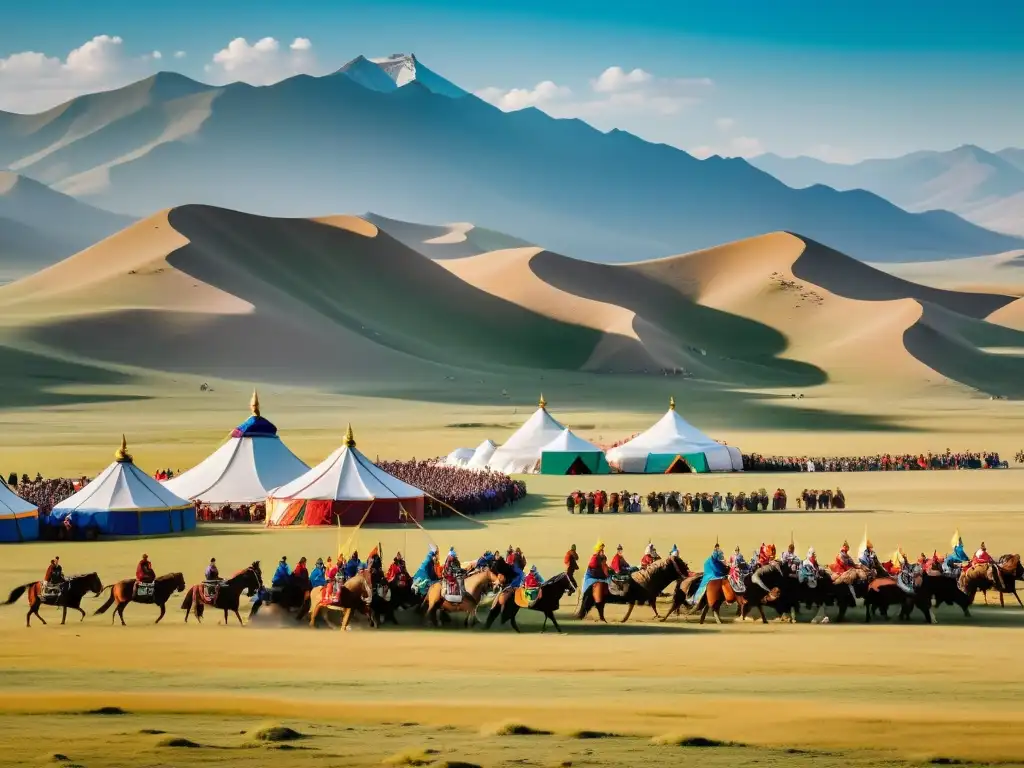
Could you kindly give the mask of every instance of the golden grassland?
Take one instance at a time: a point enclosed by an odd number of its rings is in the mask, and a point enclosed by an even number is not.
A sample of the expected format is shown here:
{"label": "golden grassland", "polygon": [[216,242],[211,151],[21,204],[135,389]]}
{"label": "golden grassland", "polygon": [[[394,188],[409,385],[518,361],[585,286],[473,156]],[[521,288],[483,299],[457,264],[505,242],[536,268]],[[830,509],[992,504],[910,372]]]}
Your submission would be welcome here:
{"label": "golden grassland", "polygon": [[[0,609],[0,764],[52,764],[54,752],[86,766],[146,765],[321,764],[324,759],[356,765],[461,761],[479,765],[614,765],[697,760],[715,766],[756,759],[767,765],[920,763],[937,758],[1013,763],[1024,750],[1023,664],[1024,610],[976,606],[969,620],[950,608],[939,611],[939,624],[863,623],[859,609],[845,625],[730,623],[720,627],[674,618],[662,625],[643,607],[623,626],[614,608],[609,626],[571,620],[572,597],[559,614],[566,634],[539,634],[539,621],[525,616],[523,636],[506,629],[422,628],[411,613],[399,628],[314,631],[277,615],[226,628],[212,612],[203,625],[183,624],[176,603],[161,626],[152,626],[155,609],[133,605],[126,613],[129,627],[111,626],[105,615],[54,627],[59,613],[44,608],[49,625],[24,628],[24,603]],[[637,560],[649,538],[664,550],[675,542],[691,565],[698,568],[717,536],[726,547],[795,539],[829,559],[845,537],[855,546],[866,529],[883,555],[900,543],[909,552],[944,548],[958,526],[972,548],[983,537],[994,552],[1018,551],[1024,535],[1023,514],[1015,501],[1024,489],[1024,471],[1000,471],[815,475],[815,486],[843,486],[851,511],[773,514],[569,516],[561,500],[572,487],[718,489],[786,486],[792,496],[809,476],[528,478],[531,497],[510,511],[481,519],[427,522],[429,537],[443,547],[454,543],[464,556],[514,543],[551,576],[570,542],[587,551],[598,537]],[[379,540],[388,554],[400,548],[418,562],[428,537],[414,529],[275,530],[221,524],[187,537],[61,544],[58,551],[69,572],[96,568],[105,582],[129,575],[143,549],[161,572],[183,569],[194,582],[211,555],[229,571],[260,558],[268,571],[280,556],[326,556],[345,544],[364,551]],[[3,547],[0,582],[5,588],[36,578],[57,549],[52,542]],[[307,737],[286,744],[260,742],[253,734],[268,723],[285,724]],[[507,723],[522,724],[552,735],[501,736]],[[678,747],[673,743],[693,736],[734,746]],[[45,721],[46,739],[17,738]],[[122,715],[84,714],[105,707],[121,707]],[[615,737],[580,739],[580,731],[597,732]]]}

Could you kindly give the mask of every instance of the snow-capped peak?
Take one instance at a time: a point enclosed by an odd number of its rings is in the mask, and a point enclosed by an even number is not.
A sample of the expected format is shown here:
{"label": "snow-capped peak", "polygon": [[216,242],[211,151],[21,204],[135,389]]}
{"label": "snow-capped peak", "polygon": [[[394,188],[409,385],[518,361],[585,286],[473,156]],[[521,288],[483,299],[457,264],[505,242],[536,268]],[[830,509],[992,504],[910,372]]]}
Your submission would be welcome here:
{"label": "snow-capped peak", "polygon": [[418,61],[415,54],[407,54],[397,53],[387,57],[368,60],[376,65],[400,88],[414,81],[419,83],[433,93],[451,98],[461,98],[467,95],[467,92],[431,70]]}

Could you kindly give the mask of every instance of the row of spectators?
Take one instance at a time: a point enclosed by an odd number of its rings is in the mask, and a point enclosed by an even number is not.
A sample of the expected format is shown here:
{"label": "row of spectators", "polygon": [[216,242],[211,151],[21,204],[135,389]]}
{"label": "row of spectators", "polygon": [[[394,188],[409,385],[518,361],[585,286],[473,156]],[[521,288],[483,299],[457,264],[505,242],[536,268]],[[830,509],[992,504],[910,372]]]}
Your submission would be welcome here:
{"label": "row of spectators", "polygon": [[240,522],[244,523],[257,522],[266,522],[266,507],[264,503],[255,504],[226,505],[218,507],[211,507],[196,501],[196,508],[197,520],[201,522]]}
{"label": "row of spectators", "polygon": [[499,472],[465,469],[444,464],[442,459],[413,461],[378,461],[377,465],[386,472],[401,480],[422,490],[432,497],[425,500],[425,515],[431,517],[451,515],[450,507],[465,515],[472,515],[497,510],[514,503],[526,495],[526,484]]}
{"label": "row of spectators", "polygon": [[[644,497],[626,490],[609,493],[603,490],[585,492],[578,490],[566,497],[566,508],[571,514],[632,513],[639,513],[643,511],[676,513],[683,512],[731,512],[786,511],[789,502],[787,493],[781,488],[770,494],[762,488],[751,492],[727,493],[714,492],[682,493],[678,491],[662,492],[650,492]],[[797,500],[797,507],[810,510],[823,509],[844,509],[846,505],[845,497],[840,489],[834,490],[804,490]]]}
{"label": "row of spectators", "polygon": [[22,475],[20,481],[15,473],[10,473],[7,482],[8,486],[23,498],[38,507],[40,515],[49,515],[55,506],[71,496],[88,482],[85,477],[75,480],[65,478],[45,479],[38,472],[34,480],[30,480],[27,474]]}
{"label": "row of spectators", "polygon": [[743,463],[745,471],[762,472],[852,472],[875,471],[913,471],[928,470],[1008,468],[1008,462],[1001,459],[997,452],[964,452],[956,453],[948,450],[944,453],[912,454],[882,454],[871,456],[841,457],[796,457],[764,456],[759,454],[743,455]]}

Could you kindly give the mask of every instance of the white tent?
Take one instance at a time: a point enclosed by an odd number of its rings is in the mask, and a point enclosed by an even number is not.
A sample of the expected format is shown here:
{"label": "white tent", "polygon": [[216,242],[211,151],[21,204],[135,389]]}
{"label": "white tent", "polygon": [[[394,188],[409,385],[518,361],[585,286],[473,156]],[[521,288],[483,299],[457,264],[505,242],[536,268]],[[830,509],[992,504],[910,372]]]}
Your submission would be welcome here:
{"label": "white tent", "polygon": [[541,453],[551,452],[572,453],[600,453],[604,450],[573,433],[570,428],[566,427],[562,431],[555,439],[541,448]]}
{"label": "white tent", "polygon": [[488,439],[481,443],[474,451],[472,456],[466,464],[467,468],[476,469],[485,469],[489,464],[498,446],[492,440]]}
{"label": "white tent", "polygon": [[20,497],[0,478],[0,542],[14,542],[38,539],[39,533],[38,511],[36,506]]}
{"label": "white tent", "polygon": [[459,467],[465,467],[469,461],[473,458],[474,453],[474,449],[464,447],[455,449],[446,456],[443,463],[447,465]]}
{"label": "white tent", "polygon": [[54,507],[52,515],[58,522],[69,518],[74,526],[82,528],[96,528],[100,533],[120,535],[141,535],[169,533],[195,528],[195,509],[191,501],[181,498],[134,465],[132,456],[127,453],[126,441],[123,436],[121,447],[115,454],[115,461],[78,492]]}
{"label": "white tent", "polygon": [[417,520],[423,520],[424,492],[389,474],[365,457],[356,447],[352,431],[349,426],[343,445],[322,462],[294,480],[270,492],[268,499],[268,525],[333,525],[336,519],[343,525],[403,522],[407,515]]}
{"label": "white tent", "polygon": [[546,402],[542,394],[538,409],[509,439],[494,452],[488,464],[490,469],[508,474],[533,472],[541,457],[541,449],[560,435],[565,427],[549,415],[546,410]]}
{"label": "white tent", "polygon": [[261,503],[265,500],[269,491],[293,480],[310,469],[278,438],[276,426],[261,416],[258,395],[255,391],[250,406],[252,414],[246,421],[233,430],[228,440],[201,463],[184,473],[163,483],[166,488],[179,496],[213,505]]}
{"label": "white tent", "polygon": [[648,465],[648,457],[653,455],[666,456],[692,454],[704,454],[708,472],[742,471],[742,459],[739,449],[718,443],[690,424],[676,412],[675,401],[672,397],[668,412],[650,428],[628,442],[607,451],[606,456],[610,465],[625,473],[643,473]]}

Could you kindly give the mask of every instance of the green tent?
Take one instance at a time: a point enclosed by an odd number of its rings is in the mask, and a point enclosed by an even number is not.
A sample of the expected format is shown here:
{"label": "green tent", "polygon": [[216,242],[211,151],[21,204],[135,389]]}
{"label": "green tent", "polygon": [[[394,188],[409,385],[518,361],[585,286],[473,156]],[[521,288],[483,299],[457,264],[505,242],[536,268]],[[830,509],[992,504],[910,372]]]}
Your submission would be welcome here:
{"label": "green tent", "polygon": [[701,453],[671,454],[651,454],[647,456],[644,473],[668,474],[693,472],[698,473],[707,473],[709,470],[705,454]]}
{"label": "green tent", "polygon": [[541,449],[540,473],[564,475],[575,474],[608,474],[610,471],[603,450],[572,433],[569,428],[565,428],[561,434]]}

